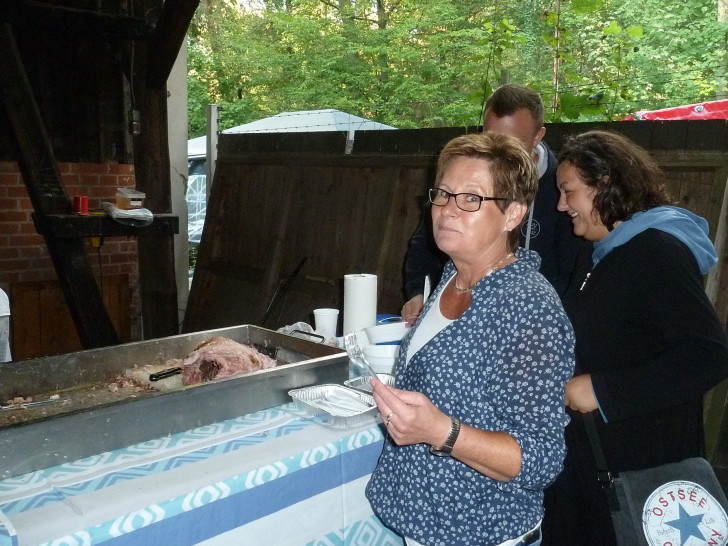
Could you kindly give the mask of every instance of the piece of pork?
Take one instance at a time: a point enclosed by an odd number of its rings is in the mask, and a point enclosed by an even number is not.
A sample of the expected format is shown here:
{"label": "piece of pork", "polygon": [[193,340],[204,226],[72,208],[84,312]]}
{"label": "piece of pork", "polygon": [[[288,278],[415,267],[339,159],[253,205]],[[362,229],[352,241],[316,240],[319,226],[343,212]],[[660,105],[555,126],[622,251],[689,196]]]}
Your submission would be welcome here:
{"label": "piece of pork", "polygon": [[214,337],[202,343],[182,361],[182,380],[184,385],[191,385],[214,379],[221,379],[276,366],[275,360],[261,353],[252,347],[223,337]]}

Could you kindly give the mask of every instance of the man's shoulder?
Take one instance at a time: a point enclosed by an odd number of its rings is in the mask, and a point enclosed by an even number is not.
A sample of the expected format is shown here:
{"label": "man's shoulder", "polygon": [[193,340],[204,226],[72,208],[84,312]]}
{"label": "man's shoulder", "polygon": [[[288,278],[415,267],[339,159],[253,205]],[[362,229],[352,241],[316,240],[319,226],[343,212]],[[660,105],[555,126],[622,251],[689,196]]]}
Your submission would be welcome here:
{"label": "man's shoulder", "polygon": [[539,180],[540,182],[547,181],[554,181],[555,183],[556,172],[558,165],[558,160],[556,156],[545,142],[541,141],[539,144],[540,149],[539,153],[544,152],[547,159],[547,166],[546,170]]}

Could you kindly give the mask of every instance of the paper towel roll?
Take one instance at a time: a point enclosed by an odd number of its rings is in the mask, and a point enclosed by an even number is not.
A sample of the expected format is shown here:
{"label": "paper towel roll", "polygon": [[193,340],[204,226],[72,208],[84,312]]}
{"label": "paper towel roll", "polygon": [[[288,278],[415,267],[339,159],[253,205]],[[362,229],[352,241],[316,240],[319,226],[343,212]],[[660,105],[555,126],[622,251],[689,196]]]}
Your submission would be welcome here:
{"label": "paper towel roll", "polygon": [[377,276],[372,274],[349,274],[344,276],[344,310],[343,329],[345,334],[351,332],[361,330],[376,324],[377,292]]}

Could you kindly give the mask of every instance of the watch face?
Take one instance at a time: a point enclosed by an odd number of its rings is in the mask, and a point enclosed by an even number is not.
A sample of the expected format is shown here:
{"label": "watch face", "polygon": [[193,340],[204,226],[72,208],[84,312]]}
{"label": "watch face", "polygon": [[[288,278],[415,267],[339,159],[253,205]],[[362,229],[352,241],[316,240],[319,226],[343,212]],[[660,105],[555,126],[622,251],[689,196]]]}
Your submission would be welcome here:
{"label": "watch face", "polygon": [[430,447],[430,453],[433,455],[441,457],[445,457],[450,456],[451,452],[451,450],[441,449],[437,449],[434,447]]}

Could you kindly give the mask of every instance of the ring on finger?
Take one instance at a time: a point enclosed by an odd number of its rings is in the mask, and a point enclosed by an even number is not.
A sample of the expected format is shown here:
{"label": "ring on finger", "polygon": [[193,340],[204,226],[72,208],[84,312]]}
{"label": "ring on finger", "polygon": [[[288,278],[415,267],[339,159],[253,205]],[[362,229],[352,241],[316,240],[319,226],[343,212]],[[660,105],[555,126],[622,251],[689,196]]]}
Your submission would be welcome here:
{"label": "ring on finger", "polygon": [[386,427],[388,427],[390,423],[391,418],[395,415],[395,412],[393,411],[389,413],[386,418]]}

